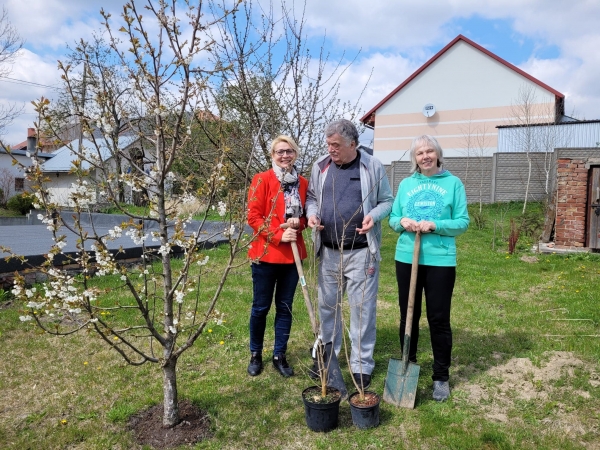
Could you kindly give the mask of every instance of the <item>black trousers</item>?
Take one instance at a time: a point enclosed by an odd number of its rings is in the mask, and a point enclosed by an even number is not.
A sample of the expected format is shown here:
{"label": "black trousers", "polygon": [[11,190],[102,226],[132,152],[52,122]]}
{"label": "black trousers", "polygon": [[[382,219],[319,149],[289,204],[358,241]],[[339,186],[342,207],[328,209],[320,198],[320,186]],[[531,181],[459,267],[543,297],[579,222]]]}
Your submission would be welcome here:
{"label": "black trousers", "polygon": [[[409,355],[409,361],[416,362],[417,347],[419,336],[419,321],[422,309],[422,294],[425,293],[427,318],[429,326],[433,355],[433,373],[432,380],[437,381],[447,381],[449,377],[449,368],[451,364],[452,334],[450,319],[451,302],[456,275],[456,267],[444,267],[419,265],[416,289]],[[403,348],[406,322],[406,317],[411,275],[411,264],[403,263],[396,261],[396,275],[398,287],[401,318],[399,331],[401,347]]]}

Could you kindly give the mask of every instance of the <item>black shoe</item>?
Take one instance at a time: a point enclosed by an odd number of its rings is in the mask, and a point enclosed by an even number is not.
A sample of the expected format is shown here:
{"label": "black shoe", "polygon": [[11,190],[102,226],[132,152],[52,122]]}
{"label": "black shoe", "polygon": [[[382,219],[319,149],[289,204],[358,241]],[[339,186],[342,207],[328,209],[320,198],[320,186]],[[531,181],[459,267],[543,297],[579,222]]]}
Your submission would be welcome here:
{"label": "black shoe", "polygon": [[282,354],[278,355],[273,355],[273,365],[276,370],[284,377],[289,377],[294,374],[293,369],[287,362],[285,355]]}
{"label": "black shoe", "polygon": [[248,366],[247,371],[250,376],[256,376],[261,373],[263,368],[262,355],[260,352],[252,352],[250,362]]}
{"label": "black shoe", "polygon": [[352,373],[353,377],[356,382],[357,385],[362,389],[366,389],[370,386],[371,382],[371,375],[355,373]]}

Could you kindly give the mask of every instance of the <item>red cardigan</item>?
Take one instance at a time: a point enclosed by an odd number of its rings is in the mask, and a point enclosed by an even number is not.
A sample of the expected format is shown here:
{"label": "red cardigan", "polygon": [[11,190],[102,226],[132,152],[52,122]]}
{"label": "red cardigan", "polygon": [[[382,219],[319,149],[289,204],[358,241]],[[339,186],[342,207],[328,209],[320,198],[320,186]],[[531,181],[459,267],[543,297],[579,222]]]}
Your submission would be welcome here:
{"label": "red cardigan", "polygon": [[[255,239],[251,244],[248,254],[250,259],[271,263],[295,263],[290,243],[281,241],[284,230],[280,229],[281,224],[286,223],[284,195],[280,182],[277,178],[272,168],[254,176],[248,194],[248,223],[255,233]],[[297,243],[301,259],[306,258],[306,249],[301,231],[306,228],[307,222],[305,217],[301,217]],[[299,192],[302,205],[305,206],[308,182],[304,177],[299,176]]]}

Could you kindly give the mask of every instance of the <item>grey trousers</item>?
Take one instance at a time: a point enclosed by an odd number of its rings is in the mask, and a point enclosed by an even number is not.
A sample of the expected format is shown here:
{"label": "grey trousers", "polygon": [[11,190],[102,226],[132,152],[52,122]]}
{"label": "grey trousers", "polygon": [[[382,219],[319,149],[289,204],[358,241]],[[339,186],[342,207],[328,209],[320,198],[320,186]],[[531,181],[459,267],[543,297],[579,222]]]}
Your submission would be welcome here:
{"label": "grey trousers", "polygon": [[[332,342],[337,355],[342,348],[342,298],[346,292],[348,297],[350,323],[349,330],[351,351],[350,356],[350,365],[353,373],[371,374],[375,365],[373,354],[376,338],[376,308],[379,274],[379,263],[375,257],[368,248],[341,251],[322,246],[320,254],[320,261],[318,273],[318,299],[322,341],[325,343]],[[348,329],[348,324],[344,324],[344,328]]]}

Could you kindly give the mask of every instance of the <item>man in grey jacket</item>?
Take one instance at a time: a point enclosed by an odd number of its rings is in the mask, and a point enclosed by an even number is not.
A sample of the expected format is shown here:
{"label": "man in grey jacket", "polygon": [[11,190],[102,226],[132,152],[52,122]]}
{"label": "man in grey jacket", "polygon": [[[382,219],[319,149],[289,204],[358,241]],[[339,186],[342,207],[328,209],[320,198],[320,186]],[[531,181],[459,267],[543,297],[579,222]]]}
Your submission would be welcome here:
{"label": "man in grey jacket", "polygon": [[350,365],[356,382],[364,388],[369,387],[374,366],[373,352],[376,336],[376,303],[378,287],[381,237],[381,221],[389,215],[394,200],[384,167],[379,160],[358,149],[358,131],[352,122],[342,119],[329,124],[325,131],[328,153],[315,162],[312,169],[306,203],[308,226],[312,228],[316,251],[319,257],[318,280],[318,297],[321,326],[321,338],[323,343],[333,342],[334,351],[339,354],[342,342],[341,303],[343,295],[347,291],[350,308],[350,328],[351,348]]}

